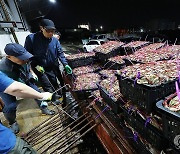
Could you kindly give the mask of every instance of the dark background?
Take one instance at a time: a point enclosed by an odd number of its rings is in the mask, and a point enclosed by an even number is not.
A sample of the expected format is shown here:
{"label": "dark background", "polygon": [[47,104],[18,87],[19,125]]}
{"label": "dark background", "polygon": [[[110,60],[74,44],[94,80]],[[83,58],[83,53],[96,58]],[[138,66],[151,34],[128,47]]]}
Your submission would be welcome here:
{"label": "dark background", "polygon": [[49,0],[24,0],[19,2],[24,13],[27,16],[28,20],[34,20],[39,16],[44,16],[48,18],[53,20],[58,27],[68,28],[77,27],[78,24],[85,23],[89,23],[93,26],[98,26],[102,25],[106,28],[128,28],[133,27],[144,26],[148,22],[155,19],[158,20],[164,19],[177,23],[175,24],[180,24],[180,10],[179,8],[180,4],[180,0],[56,0],[56,3],[50,3]]}
{"label": "dark background", "polygon": [[[76,39],[86,38],[95,33],[95,29],[103,26],[101,33],[112,32],[118,29],[138,30],[144,28],[146,32],[142,38],[144,38],[148,35],[154,37],[160,37],[166,39],[164,40],[168,39],[172,42],[177,39],[180,40],[180,30],[177,29],[178,25],[180,25],[180,0],[56,0],[56,3],[50,3],[49,0],[18,0],[19,5],[22,12],[24,16],[25,16],[30,27],[31,32],[35,32],[39,30],[38,22],[43,18],[48,18],[54,21],[57,29],[63,34],[61,40],[65,38]],[[66,29],[72,29],[77,28],[78,24],[88,24],[88,22],[91,26],[92,30],[91,32],[84,30],[80,32],[67,32]]]}
{"label": "dark background", "polygon": [[120,28],[118,27],[128,28],[134,26],[143,26],[147,22],[153,19],[168,19],[178,23],[180,23],[180,10],[179,8],[180,4],[180,0],[57,0],[57,4],[54,4],[53,8],[47,15],[47,17],[55,21],[59,27],[67,27],[76,26],[80,23],[86,23],[88,22],[93,25],[102,25],[109,28]]}

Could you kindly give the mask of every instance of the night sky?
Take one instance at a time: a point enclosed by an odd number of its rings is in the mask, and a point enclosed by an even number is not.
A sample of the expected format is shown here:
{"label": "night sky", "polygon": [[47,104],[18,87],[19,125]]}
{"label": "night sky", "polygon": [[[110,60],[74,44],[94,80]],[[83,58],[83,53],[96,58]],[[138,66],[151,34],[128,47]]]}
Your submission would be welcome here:
{"label": "night sky", "polygon": [[167,19],[171,21],[176,22],[176,24],[180,24],[180,0],[57,0],[56,4],[51,4],[53,5],[46,17],[53,20],[58,27],[77,27],[78,24],[83,23],[87,23],[89,22],[92,26],[95,25],[99,26],[102,25],[107,28],[118,28],[122,27],[124,28],[136,26],[142,26],[146,23],[154,19]]}

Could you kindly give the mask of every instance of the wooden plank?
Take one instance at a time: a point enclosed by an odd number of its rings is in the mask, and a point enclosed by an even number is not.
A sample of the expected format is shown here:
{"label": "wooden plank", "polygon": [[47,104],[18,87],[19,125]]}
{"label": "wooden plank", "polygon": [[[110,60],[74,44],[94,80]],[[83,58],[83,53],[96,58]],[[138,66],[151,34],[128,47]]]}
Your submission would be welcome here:
{"label": "wooden plank", "polygon": [[95,131],[97,136],[106,150],[109,154],[121,154],[123,153],[120,148],[119,149],[118,143],[115,142],[111,137],[107,130],[106,126],[102,125],[104,124],[100,124],[94,129]]}

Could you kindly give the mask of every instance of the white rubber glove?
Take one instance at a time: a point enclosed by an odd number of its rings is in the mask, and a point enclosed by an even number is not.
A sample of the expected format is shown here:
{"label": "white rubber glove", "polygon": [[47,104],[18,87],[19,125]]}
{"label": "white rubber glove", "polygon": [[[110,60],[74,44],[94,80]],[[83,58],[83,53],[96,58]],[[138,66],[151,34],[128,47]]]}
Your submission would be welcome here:
{"label": "white rubber glove", "polygon": [[32,73],[33,79],[37,81],[38,81],[38,78],[36,74],[34,73]]}
{"label": "white rubber glove", "polygon": [[49,92],[42,92],[41,95],[42,93],[42,98],[37,100],[41,100],[44,101],[42,100],[46,101],[45,100],[49,101],[53,98],[52,97],[53,94]]}

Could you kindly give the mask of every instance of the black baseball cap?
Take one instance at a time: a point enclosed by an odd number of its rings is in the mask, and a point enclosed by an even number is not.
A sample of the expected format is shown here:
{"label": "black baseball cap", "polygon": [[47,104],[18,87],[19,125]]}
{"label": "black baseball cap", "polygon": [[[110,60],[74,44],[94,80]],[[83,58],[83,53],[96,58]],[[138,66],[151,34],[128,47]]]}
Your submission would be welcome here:
{"label": "black baseball cap", "polygon": [[53,21],[48,19],[42,19],[40,23],[40,26],[45,27],[47,29],[54,29],[55,30],[56,29]]}
{"label": "black baseball cap", "polygon": [[13,56],[19,59],[23,60],[27,60],[33,57],[33,55],[26,50],[22,45],[15,43],[10,43],[6,45],[4,49],[5,53],[8,55]]}

